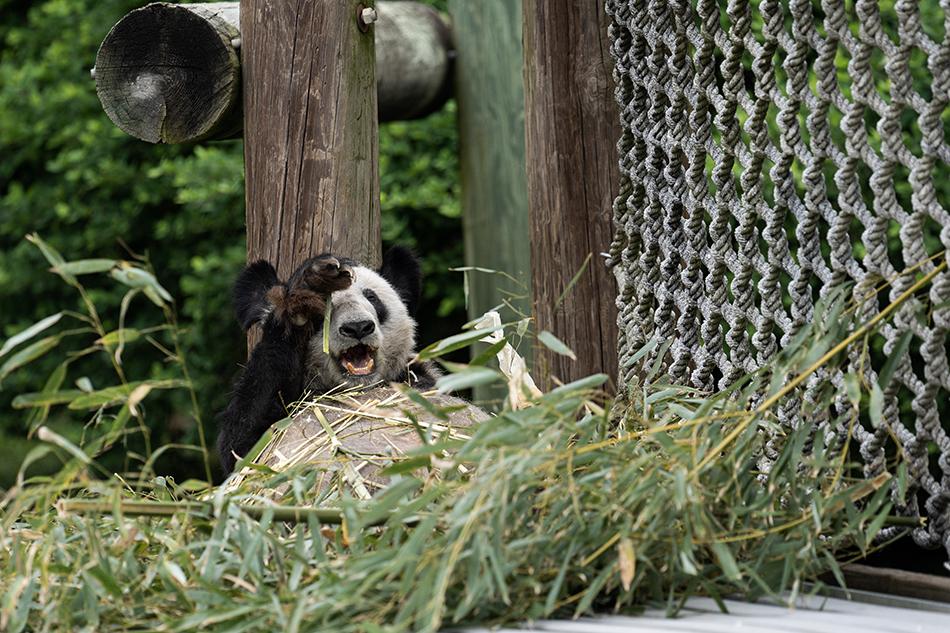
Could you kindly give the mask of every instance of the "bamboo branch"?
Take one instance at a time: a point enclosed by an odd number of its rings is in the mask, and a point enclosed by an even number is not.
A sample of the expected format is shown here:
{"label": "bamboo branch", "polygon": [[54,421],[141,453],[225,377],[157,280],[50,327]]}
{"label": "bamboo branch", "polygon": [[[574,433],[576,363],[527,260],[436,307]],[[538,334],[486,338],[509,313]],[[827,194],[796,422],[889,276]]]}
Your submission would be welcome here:
{"label": "bamboo branch", "polygon": [[[172,516],[182,512],[212,514],[212,504],[207,502],[186,501],[180,502],[147,502],[120,501],[116,503],[110,501],[98,500],[62,499],[56,503],[56,510],[62,514],[111,514],[117,510],[121,515],[136,516]],[[335,508],[317,508],[302,506],[275,506],[240,504],[235,504],[243,512],[253,519],[260,519],[269,513],[273,519],[286,522],[305,522],[312,517],[323,524],[340,524],[344,521],[342,511]],[[367,525],[372,526],[384,523],[388,517],[384,517]]]}

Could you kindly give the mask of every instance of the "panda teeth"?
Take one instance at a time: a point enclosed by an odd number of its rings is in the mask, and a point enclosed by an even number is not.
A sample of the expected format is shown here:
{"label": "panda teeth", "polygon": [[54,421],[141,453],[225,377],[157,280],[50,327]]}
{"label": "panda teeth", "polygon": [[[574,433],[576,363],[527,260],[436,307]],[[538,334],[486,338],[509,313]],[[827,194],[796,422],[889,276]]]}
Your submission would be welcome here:
{"label": "panda teeth", "polygon": [[373,356],[374,350],[365,345],[357,345],[341,352],[339,360],[342,366],[349,374],[362,376],[372,373],[375,365],[375,361]]}

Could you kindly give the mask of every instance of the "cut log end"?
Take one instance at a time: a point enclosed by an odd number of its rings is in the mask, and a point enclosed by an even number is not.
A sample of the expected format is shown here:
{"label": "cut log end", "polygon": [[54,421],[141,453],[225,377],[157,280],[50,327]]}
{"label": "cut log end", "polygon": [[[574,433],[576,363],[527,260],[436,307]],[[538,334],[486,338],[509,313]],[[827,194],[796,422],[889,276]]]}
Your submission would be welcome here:
{"label": "cut log end", "polygon": [[239,36],[236,10],[233,17],[224,10],[205,9],[198,5],[178,5],[155,3],[129,13],[114,26],[101,45],[96,58],[96,89],[103,107],[110,119],[121,129],[132,136],[149,142],[178,143],[211,137],[222,138],[240,131],[240,63],[231,41]]}
{"label": "cut log end", "polygon": [[[299,466],[310,466],[321,472],[315,483],[314,498],[319,499],[329,490],[346,490],[358,497],[366,498],[385,488],[390,478],[381,472],[388,466],[410,458],[414,451],[423,446],[423,435],[428,436],[428,443],[449,439],[461,440],[475,432],[475,427],[490,418],[487,413],[471,403],[449,395],[427,394],[429,407],[423,407],[390,387],[379,387],[363,392],[348,392],[322,397],[299,412],[291,423],[275,433],[271,441],[255,461],[278,472]],[[243,478],[244,473],[231,479],[230,485],[236,486]],[[440,416],[433,413],[439,410],[444,413]]]}

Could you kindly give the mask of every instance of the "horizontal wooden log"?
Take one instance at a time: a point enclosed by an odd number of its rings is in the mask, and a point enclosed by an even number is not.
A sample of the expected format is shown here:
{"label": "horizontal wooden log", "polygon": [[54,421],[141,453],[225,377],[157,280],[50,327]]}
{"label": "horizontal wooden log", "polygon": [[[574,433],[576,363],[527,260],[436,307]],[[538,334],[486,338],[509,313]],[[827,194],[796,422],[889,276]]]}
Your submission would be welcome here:
{"label": "horizontal wooden log", "polygon": [[[100,45],[93,74],[99,99],[107,115],[120,129],[139,139],[155,143],[179,143],[239,137],[243,127],[240,49],[240,3],[174,4],[158,2],[130,12],[114,26]],[[437,11],[415,2],[380,1],[377,6],[378,19],[366,27],[375,29],[378,114],[381,121],[418,118],[441,108],[451,91],[452,46],[449,27]]]}

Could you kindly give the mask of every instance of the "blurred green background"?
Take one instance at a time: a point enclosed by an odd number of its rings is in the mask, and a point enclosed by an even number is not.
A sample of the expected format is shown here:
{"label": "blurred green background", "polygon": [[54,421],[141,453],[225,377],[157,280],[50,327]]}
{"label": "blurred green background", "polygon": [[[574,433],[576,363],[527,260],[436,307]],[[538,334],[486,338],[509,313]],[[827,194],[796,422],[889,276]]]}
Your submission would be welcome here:
{"label": "blurred green background", "polygon": [[[175,298],[180,323],[185,329],[185,352],[206,426],[226,401],[232,377],[245,356],[244,339],[230,311],[230,284],[245,261],[243,151],[240,140],[193,146],[150,145],[127,136],[110,122],[99,105],[89,71],[102,38],[122,15],[146,2],[125,0],[0,0],[0,341],[59,309],[79,308],[75,291],[50,274],[40,253],[22,238],[35,231],[68,259],[99,257],[129,259],[131,253],[146,254],[162,283]],[[422,121],[387,123],[379,129],[383,241],[411,246],[424,256],[425,294],[419,315],[422,344],[455,333],[465,320],[462,275],[448,270],[463,263],[454,102]],[[53,353],[25,371],[13,374],[0,385],[0,488],[8,487],[30,442],[26,438],[26,412],[13,410],[9,404],[17,393],[39,390],[61,357]],[[153,446],[171,441],[196,443],[195,424],[188,412],[188,394],[183,391],[157,394],[148,399]],[[115,327],[122,293],[106,280],[89,286],[103,319]],[[160,377],[171,371],[153,355],[128,352],[123,357],[129,377]],[[74,367],[98,389],[114,383],[108,364],[93,360]],[[63,435],[79,436],[79,421],[55,417],[49,422]],[[131,309],[128,326],[155,324],[155,314]],[[181,475],[202,473],[197,461],[174,464]],[[444,11],[445,0],[428,2]]]}

